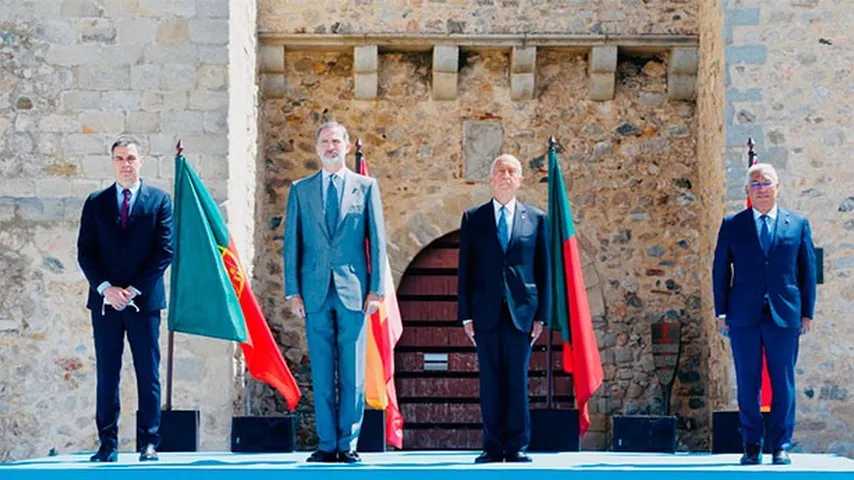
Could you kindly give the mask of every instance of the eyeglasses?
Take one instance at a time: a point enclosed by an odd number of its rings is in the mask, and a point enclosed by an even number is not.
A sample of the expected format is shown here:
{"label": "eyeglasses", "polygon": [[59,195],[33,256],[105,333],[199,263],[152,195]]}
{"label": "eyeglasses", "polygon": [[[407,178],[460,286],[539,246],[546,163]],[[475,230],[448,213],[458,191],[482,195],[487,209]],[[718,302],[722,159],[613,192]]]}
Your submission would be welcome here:
{"label": "eyeglasses", "polygon": [[771,181],[766,181],[760,182],[756,181],[752,181],[749,183],[749,187],[754,190],[763,189],[769,188],[775,185],[775,183]]}

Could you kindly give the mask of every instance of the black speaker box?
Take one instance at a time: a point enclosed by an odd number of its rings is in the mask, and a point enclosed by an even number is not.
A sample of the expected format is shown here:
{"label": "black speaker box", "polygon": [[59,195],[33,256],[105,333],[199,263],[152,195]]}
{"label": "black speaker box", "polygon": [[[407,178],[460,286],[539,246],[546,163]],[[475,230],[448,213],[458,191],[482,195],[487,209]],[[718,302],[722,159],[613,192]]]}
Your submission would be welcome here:
{"label": "black speaker box", "polygon": [[531,437],[527,451],[534,452],[547,452],[580,451],[580,444],[578,410],[574,409],[531,409],[530,413],[531,423]]}
{"label": "black speaker box", "polygon": [[[163,410],[161,414],[160,433],[161,440],[157,451],[166,452],[194,452],[199,450],[200,412],[198,410]],[[136,449],[139,453],[143,446],[137,429],[136,444]],[[140,412],[136,411],[136,417],[137,425],[140,421]]]}
{"label": "black speaker box", "polygon": [[[740,429],[739,411],[715,411],[713,414],[713,424],[712,453],[743,453],[743,448],[742,439]],[[772,447],[766,443],[763,449],[765,453],[772,453]],[[768,413],[762,413],[767,432],[767,422],[770,414]]]}
{"label": "black speaker box", "polygon": [[385,420],[385,411],[376,409],[365,409],[359,437],[356,449],[360,452],[386,452]]}
{"label": "black speaker box", "polygon": [[267,452],[271,453],[288,452],[293,452],[296,445],[296,432],[298,423],[296,414],[288,414],[283,416],[244,416],[232,418],[231,447],[231,452],[250,452],[254,453]]}
{"label": "black speaker box", "polygon": [[659,452],[672,453],[676,451],[676,416],[662,416],[632,415],[630,416],[612,416],[612,423],[613,442],[612,451],[653,452]]}

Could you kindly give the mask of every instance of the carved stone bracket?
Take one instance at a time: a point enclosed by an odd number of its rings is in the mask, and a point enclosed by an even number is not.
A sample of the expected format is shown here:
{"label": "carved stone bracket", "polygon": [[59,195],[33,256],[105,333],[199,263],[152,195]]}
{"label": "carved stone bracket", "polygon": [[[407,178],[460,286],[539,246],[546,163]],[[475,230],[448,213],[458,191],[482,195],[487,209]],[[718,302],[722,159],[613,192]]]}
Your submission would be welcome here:
{"label": "carved stone bracket", "polygon": [[377,45],[354,46],[354,63],[353,67],[354,77],[354,97],[359,100],[372,100],[377,97],[378,85],[378,69],[379,65]]}
{"label": "carved stone bracket", "polygon": [[459,64],[459,47],[455,45],[436,45],[433,49],[433,66],[432,70],[433,82],[432,90],[434,100],[455,100],[457,96],[458,62]]}
{"label": "carved stone bracket", "polygon": [[511,57],[510,81],[511,89],[511,98],[514,100],[528,100],[534,98],[535,82],[536,52],[536,47],[513,47]]}
{"label": "carved stone bracket", "polygon": [[260,71],[260,77],[259,81],[262,95],[266,98],[282,98],[285,94],[285,47],[281,45],[269,45],[263,44],[259,46],[258,56]]}
{"label": "carved stone bracket", "polygon": [[671,49],[668,70],[668,97],[673,100],[694,100],[696,93],[696,85],[699,62],[699,56],[697,47],[676,47]]}
{"label": "carved stone bracket", "polygon": [[613,45],[607,46],[592,47],[589,56],[590,92],[590,99],[597,101],[613,100],[615,89],[615,83],[618,52],[617,46]]}

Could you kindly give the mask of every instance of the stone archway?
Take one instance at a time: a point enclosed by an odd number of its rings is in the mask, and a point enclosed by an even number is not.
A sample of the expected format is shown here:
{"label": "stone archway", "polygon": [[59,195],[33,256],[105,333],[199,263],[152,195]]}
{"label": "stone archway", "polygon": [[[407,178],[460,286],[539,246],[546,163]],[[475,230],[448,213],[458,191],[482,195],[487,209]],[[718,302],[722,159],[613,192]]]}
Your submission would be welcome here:
{"label": "stone archway", "polygon": [[[458,231],[452,231],[430,242],[414,256],[401,276],[397,293],[405,331],[395,351],[396,377],[398,397],[405,420],[404,444],[407,449],[478,449],[481,442],[481,431],[476,353],[464,336],[456,320],[458,250],[459,246]],[[532,407],[543,407],[545,402],[547,361],[545,336],[535,346],[530,369],[529,395]],[[552,338],[555,381],[555,397],[558,407],[569,408],[574,405],[571,377],[561,371],[559,334],[555,332]],[[605,308],[598,274],[589,258],[584,256],[585,269],[592,312],[598,326],[604,328]],[[600,410],[594,405],[593,412]]]}

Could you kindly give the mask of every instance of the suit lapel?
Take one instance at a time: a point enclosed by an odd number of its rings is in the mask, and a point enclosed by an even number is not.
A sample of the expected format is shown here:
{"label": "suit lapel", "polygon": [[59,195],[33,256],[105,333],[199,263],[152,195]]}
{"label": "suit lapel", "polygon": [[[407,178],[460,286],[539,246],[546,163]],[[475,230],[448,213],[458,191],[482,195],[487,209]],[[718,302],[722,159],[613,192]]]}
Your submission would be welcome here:
{"label": "suit lapel", "polygon": [[[341,205],[337,226],[340,226],[343,222],[354,200],[355,182],[351,173],[347,170],[343,168],[342,179],[342,186],[343,192]],[[338,230],[336,227],[336,233]]]}
{"label": "suit lapel", "polygon": [[318,223],[321,230],[329,242],[332,238],[324,220],[324,211],[322,205],[322,174],[320,171],[306,180],[306,189],[308,193],[308,211],[312,213],[312,218],[315,218]]}
{"label": "suit lapel", "polygon": [[750,243],[759,255],[765,256],[765,254],[760,243],[752,208],[748,208],[741,213],[741,228],[747,230],[747,235],[750,239]]}
{"label": "suit lapel", "polygon": [[510,251],[516,242],[520,231],[521,233],[523,223],[528,222],[526,206],[517,200],[516,203],[516,207],[513,220],[513,227],[511,233],[511,237],[508,243],[507,251]]}
{"label": "suit lapel", "polygon": [[149,190],[142,181],[133,204],[130,207],[130,214],[128,220],[128,224],[129,226],[133,225],[140,213],[140,212],[144,210],[144,205],[146,205],[147,199],[149,195]]}
{"label": "suit lapel", "polygon": [[772,252],[778,243],[780,238],[785,234],[790,224],[790,217],[789,212],[778,207],[778,214],[776,219],[770,246],[769,249],[769,254]]}

